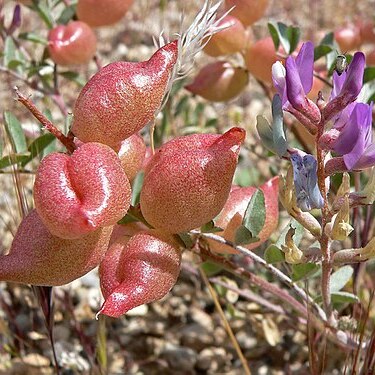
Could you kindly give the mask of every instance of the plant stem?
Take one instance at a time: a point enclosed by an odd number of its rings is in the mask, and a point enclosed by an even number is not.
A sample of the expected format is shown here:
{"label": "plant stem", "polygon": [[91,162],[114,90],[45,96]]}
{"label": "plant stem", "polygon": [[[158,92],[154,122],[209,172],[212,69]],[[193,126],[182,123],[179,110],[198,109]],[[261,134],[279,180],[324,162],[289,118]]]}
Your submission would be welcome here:
{"label": "plant stem", "polygon": [[66,148],[70,153],[73,153],[76,147],[72,139],[66,136],[49,120],[43,114],[34,104],[29,98],[20,93],[18,87],[15,87],[15,92],[17,96],[16,100],[23,104],[34,116],[41,123],[45,129],[55,136]]}
{"label": "plant stem", "polygon": [[16,72],[9,69],[3,66],[0,66],[0,72],[3,72],[10,76],[11,76],[22,82],[32,89],[41,93],[45,96],[50,97],[51,97],[53,101],[59,109],[63,116],[66,116],[68,113],[68,111],[64,101],[59,93],[52,91],[47,90],[42,87],[39,86],[35,81],[31,81]]}
{"label": "plant stem", "polygon": [[[314,326],[318,330],[325,333],[330,340],[346,350],[350,351],[358,348],[359,343],[351,338],[348,334],[339,331],[334,327],[330,326],[329,322],[325,319],[325,314],[315,302],[302,291],[305,296],[304,300],[307,302],[307,306],[303,305],[288,293],[279,287],[248,271],[238,266],[226,258],[213,254],[201,245],[201,255],[211,261],[223,267],[223,268],[244,280],[257,286],[287,303],[293,310],[309,320]],[[246,250],[246,255],[249,255],[248,252],[253,254],[252,259],[256,261],[258,259],[262,260],[261,264],[263,264],[264,260],[245,248],[240,246],[236,246],[219,236],[208,233],[203,233],[200,235],[228,245],[239,251]],[[266,264],[283,275],[283,279],[289,279],[294,290],[299,288],[285,275],[273,266]],[[319,312],[317,317],[309,307],[313,307]],[[367,348],[368,342],[361,344],[361,348]]]}
{"label": "plant stem", "polygon": [[204,271],[199,266],[200,273],[203,280],[209,291],[214,302],[216,308],[221,318],[227,332],[230,338],[240,360],[242,364],[244,371],[246,375],[252,375],[247,362],[243,354],[235,336],[227,320],[219,302],[215,291],[212,287]]}
{"label": "plant stem", "polygon": [[319,139],[324,132],[325,119],[323,115],[322,119],[318,127],[316,146],[317,158],[317,173],[319,189],[324,201],[324,205],[322,211],[321,236],[319,240],[322,254],[322,268],[321,287],[324,310],[327,315],[329,323],[333,321],[330,287],[330,281],[332,269],[332,259],[330,245],[330,241],[328,237],[325,233],[325,227],[329,220],[330,214],[327,197],[327,191],[325,181],[326,176],[325,171],[325,165],[324,161],[325,157],[325,152],[319,145]]}
{"label": "plant stem", "polygon": [[249,250],[244,247],[236,245],[226,240],[221,236],[210,233],[200,233],[196,231],[192,231],[192,233],[199,233],[200,236],[211,239],[216,241],[230,246],[240,252],[249,257],[257,263],[261,265],[269,271],[276,277],[285,284],[293,290],[301,299],[307,303],[311,304],[317,312],[320,318],[325,321],[326,319],[326,315],[324,311],[314,302],[312,298],[305,293],[305,291],[298,286],[286,275],[277,268],[272,265],[267,263],[264,259],[260,257],[253,252]]}

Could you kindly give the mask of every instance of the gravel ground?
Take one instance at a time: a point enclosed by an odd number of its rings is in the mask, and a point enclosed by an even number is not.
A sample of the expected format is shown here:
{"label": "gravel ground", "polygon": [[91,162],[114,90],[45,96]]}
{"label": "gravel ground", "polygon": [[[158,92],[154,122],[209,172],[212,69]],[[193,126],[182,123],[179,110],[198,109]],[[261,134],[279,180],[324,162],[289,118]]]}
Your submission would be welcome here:
{"label": "gravel ground", "polygon": [[[244,370],[210,295],[198,272],[199,261],[189,252],[185,252],[182,271],[177,284],[163,300],[134,309],[120,319],[112,319],[102,316],[96,321],[95,316],[102,302],[96,270],[68,285],[54,288],[55,314],[54,341],[61,374],[101,374],[100,367],[95,359],[104,347],[107,353],[102,362],[107,364],[108,374],[244,374]],[[219,299],[238,343],[254,375],[309,374],[309,355],[306,325],[287,307],[243,281],[222,271],[216,278],[216,283],[230,284],[235,291],[226,290],[215,284]],[[50,342],[38,301],[30,287],[0,282],[0,374],[55,374]],[[98,55],[102,65],[121,59],[141,61],[148,58],[154,49],[151,36],[159,35],[162,30],[168,35],[179,30],[180,14],[183,6],[188,18],[196,12],[202,2],[197,0],[188,2],[168,1],[165,12],[160,11],[156,0],[135,0],[135,5],[120,24],[97,31],[99,42]],[[267,34],[266,23],[269,18],[302,26],[305,38],[317,39],[321,32],[342,24],[355,15],[365,14],[374,9],[374,1],[317,1],[313,2],[272,0],[266,17],[253,27],[254,34],[259,37]],[[241,118],[241,124],[248,129],[249,148],[259,150],[254,132],[255,116],[261,113],[269,114],[269,105],[260,86],[251,78],[248,87],[238,99],[226,104],[205,104],[204,117],[213,114],[219,118],[219,127],[227,128]],[[0,240],[1,252],[6,253],[22,216],[19,208],[14,174],[0,174]],[[14,103],[11,88],[21,82],[2,74],[0,97],[3,109],[12,110],[21,120],[25,128],[35,125],[30,115]],[[315,354],[326,357],[324,374],[339,374],[348,356],[327,341]],[[17,176],[26,202],[32,207],[33,174]],[[33,92],[33,98],[41,108],[50,107],[55,123],[63,124],[62,115],[49,99]],[[73,84],[64,82],[61,91],[70,111],[78,90]],[[268,170],[267,163],[275,161],[268,158],[266,162],[244,152],[249,167],[257,165],[259,170]],[[37,26],[30,12],[25,9],[23,25],[24,30]],[[261,271],[254,265],[239,257],[234,257],[234,261],[256,273]],[[88,77],[96,70],[93,62],[83,74]],[[9,1],[5,6],[7,16],[14,3]],[[198,60],[198,64],[206,62],[208,58],[202,55]],[[25,93],[33,91],[24,87]],[[261,178],[269,177],[268,171]]]}

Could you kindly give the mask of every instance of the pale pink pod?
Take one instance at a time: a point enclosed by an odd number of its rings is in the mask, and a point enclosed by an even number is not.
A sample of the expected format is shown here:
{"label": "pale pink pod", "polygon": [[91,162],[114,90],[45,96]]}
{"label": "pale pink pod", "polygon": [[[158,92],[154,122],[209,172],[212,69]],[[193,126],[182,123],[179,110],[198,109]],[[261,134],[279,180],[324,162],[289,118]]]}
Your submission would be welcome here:
{"label": "pale pink pod", "polygon": [[142,223],[140,222],[129,222],[131,223],[121,224],[116,224],[113,228],[112,234],[110,240],[110,245],[115,242],[119,239],[123,242],[130,239],[131,237],[140,232],[148,229],[148,227]]}
{"label": "pale pink pod", "polygon": [[55,236],[50,233],[41,220],[36,210],[32,210],[22,221],[14,238],[9,254],[0,256],[0,280],[27,284],[51,286],[62,285],[70,282],[82,276],[97,266],[104,256],[108,248],[108,245],[112,230],[112,227],[101,228],[78,239],[72,240],[63,239]]}
{"label": "pale pink pod", "polygon": [[133,180],[143,165],[146,153],[146,147],[145,143],[143,139],[140,135],[136,133],[128,138],[121,142],[121,146],[118,155],[124,170],[130,182]]}
{"label": "pale pink pod", "polygon": [[122,141],[138,131],[154,118],[156,112],[160,106],[170,78],[173,67],[176,62],[178,53],[177,39],[159,49],[148,61],[136,63],[132,62],[118,62],[112,63],[103,68],[92,77],[84,87],[76,101],[74,109],[74,117],[72,127],[73,134],[84,142],[99,142],[108,145],[118,151]]}
{"label": "pale pink pod", "polygon": [[273,41],[271,37],[266,37],[255,42],[254,44],[250,45],[245,55],[246,65],[250,73],[257,79],[265,83],[272,83],[272,65],[277,61],[283,59],[279,57],[278,58]]}
{"label": "pale pink pod", "polygon": [[77,148],[71,156],[61,153],[53,153],[48,155],[42,160],[36,175],[34,187],[34,200],[36,209],[42,220],[52,234],[62,238],[71,239],[78,238],[101,227],[113,225],[125,215],[130,205],[131,195],[131,187],[117,155],[110,147],[99,143],[87,143]]}
{"label": "pale pink pod", "polygon": [[105,301],[99,313],[114,317],[118,317],[137,306],[157,300],[165,296],[176,283],[180,271],[181,255],[178,244],[172,235],[153,230],[149,230],[138,233],[129,239],[121,238],[111,245],[99,268],[101,288]]}
{"label": "pale pink pod", "polygon": [[208,100],[216,102],[228,101],[234,98],[240,94],[246,86],[248,82],[248,71],[240,67],[233,67],[230,63],[222,61],[218,61],[204,66],[199,72],[192,83],[186,86],[185,88],[195,94],[199,95]]}
{"label": "pale pink pod", "polygon": [[51,58],[55,63],[63,66],[75,64],[86,64],[92,59],[96,52],[96,44],[97,42],[96,37],[93,31],[86,23],[79,21],[73,21],[65,25],[59,25],[49,31],[48,38],[48,48]]}
{"label": "pale pink pod", "polygon": [[236,127],[231,129],[222,135],[212,134],[197,134],[174,139],[162,146],[146,165],[144,181],[140,197],[141,211],[148,223],[158,229],[172,233],[184,232],[198,227],[208,222],[220,212],[228,197],[234,173],[236,168],[240,147],[245,137],[245,130]]}
{"label": "pale pink pod", "polygon": [[132,4],[134,0],[78,0],[76,11],[78,19],[85,22],[90,26],[95,27],[106,26],[111,25],[121,20]]}
{"label": "pale pink pod", "polygon": [[251,25],[257,21],[262,18],[266,11],[270,0],[225,0],[225,6],[227,10],[233,8],[230,14],[236,17],[246,26]]}
{"label": "pale pink pod", "polygon": [[[216,232],[230,242],[234,242],[236,230],[241,226],[246,209],[256,189],[255,187],[244,187],[234,186],[230,192],[229,197],[222,210],[215,221],[215,225],[225,230],[222,232]],[[257,237],[261,240],[244,246],[248,249],[253,249],[264,243],[277,228],[279,215],[278,202],[278,194],[279,188],[278,183],[279,177],[274,177],[259,187],[263,193],[265,198],[266,217],[264,225]],[[220,253],[235,253],[238,252],[231,247],[212,240],[208,240],[212,251]]]}
{"label": "pale pink pod", "polygon": [[220,56],[231,54],[242,51],[246,46],[248,42],[248,37],[245,29],[243,25],[237,18],[230,15],[226,15],[217,25],[217,27],[222,27],[223,29],[212,36],[207,43],[204,48],[204,52],[211,56],[215,57]]}
{"label": "pale pink pod", "polygon": [[352,51],[356,50],[360,47],[362,42],[361,38],[360,29],[357,25],[350,24],[339,28],[334,31],[334,37],[342,53],[347,53],[348,51]]}

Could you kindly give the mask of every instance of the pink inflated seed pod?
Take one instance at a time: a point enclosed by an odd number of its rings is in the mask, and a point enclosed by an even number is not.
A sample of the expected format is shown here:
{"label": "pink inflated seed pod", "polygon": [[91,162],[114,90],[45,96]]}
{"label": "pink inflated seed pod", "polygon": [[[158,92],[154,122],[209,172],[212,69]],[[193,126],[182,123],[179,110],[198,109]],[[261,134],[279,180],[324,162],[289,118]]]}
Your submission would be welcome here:
{"label": "pink inflated seed pod", "polygon": [[218,61],[204,66],[199,72],[192,83],[184,87],[191,92],[213,102],[221,102],[231,100],[240,94],[246,86],[248,82],[248,72],[244,69],[240,67],[233,67],[230,63],[222,61]]}
{"label": "pink inflated seed pod", "polygon": [[228,10],[233,8],[230,14],[238,18],[243,24],[243,25],[247,26],[251,25],[257,21],[262,18],[266,11],[270,0],[225,0],[225,8]]}
{"label": "pink inflated seed pod", "polygon": [[166,90],[178,53],[177,40],[160,48],[148,61],[135,63],[131,62],[117,62],[110,64],[103,68],[91,78],[82,90],[75,104],[72,131],[82,142],[98,142],[109,145],[118,152],[122,141],[138,131],[154,118],[156,112],[160,106]]}
{"label": "pink inflated seed pod", "polygon": [[246,46],[248,42],[248,37],[245,29],[243,25],[237,18],[231,15],[227,15],[215,26],[224,28],[212,36],[204,48],[204,52],[209,55],[214,57],[226,55],[231,54],[242,51]]}
{"label": "pink inflated seed pod", "polygon": [[162,146],[149,161],[145,169],[145,175],[140,197],[141,211],[148,223],[154,227],[172,233],[177,233],[187,231],[198,227],[208,222],[218,214],[224,205],[229,193],[238,158],[240,147],[245,137],[245,130],[236,127],[231,129],[222,135],[212,134],[199,134],[176,138]]}
{"label": "pink inflated seed pod", "polygon": [[153,230],[149,230],[138,233],[129,239],[125,237],[120,238],[111,245],[99,268],[101,288],[105,301],[99,313],[114,317],[119,317],[135,307],[145,303],[149,303],[164,297],[176,283],[180,271],[181,257],[181,252],[177,243],[172,235]]}
{"label": "pink inflated seed pod", "polygon": [[257,79],[265,83],[272,83],[272,65],[277,61],[282,59],[277,56],[272,38],[270,37],[266,37],[255,42],[254,44],[250,45],[245,55],[246,65],[250,73]]}
{"label": "pink inflated seed pod", "polygon": [[85,22],[89,25],[93,27],[107,26],[115,23],[121,20],[132,4],[134,0],[78,0],[76,11],[78,19],[79,19]]}
{"label": "pink inflated seed pod", "polygon": [[113,225],[126,214],[130,204],[131,194],[130,184],[117,155],[110,147],[99,143],[87,143],[80,146],[71,156],[61,153],[51,153],[43,159],[37,171],[34,187],[34,200],[36,209],[42,220],[53,235],[68,239],[78,238],[101,227]]}
{"label": "pink inflated seed pod", "polygon": [[[228,199],[223,209],[220,213],[215,221],[215,225],[225,230],[222,232],[216,232],[230,242],[234,242],[236,230],[241,226],[246,209],[256,189],[255,187],[245,187],[233,186]],[[279,189],[278,182],[279,178],[275,177],[258,187],[263,192],[265,200],[266,216],[265,222],[263,228],[257,236],[261,240],[244,246],[249,249],[253,249],[265,242],[276,229],[278,224],[279,211],[278,206],[278,193]],[[208,240],[211,250],[218,253],[237,253],[237,251],[231,247],[209,239]]]}
{"label": "pink inflated seed pod", "polygon": [[66,284],[82,276],[97,266],[104,256],[107,249],[112,230],[112,227],[101,228],[78,239],[72,240],[68,240],[57,237],[50,233],[41,220],[36,210],[32,210],[22,221],[14,238],[9,254],[0,256],[0,280],[16,282],[26,284],[53,286]]}
{"label": "pink inflated seed pod", "polygon": [[124,170],[129,180],[132,181],[142,167],[145,158],[146,152],[146,146],[142,137],[138,134],[133,134],[133,135],[121,142],[121,146],[118,155]]}
{"label": "pink inflated seed pod", "polygon": [[92,59],[96,52],[96,37],[92,29],[86,24],[80,21],[73,21],[66,25],[58,25],[49,32],[48,39],[48,48],[51,58],[56,64],[64,66],[78,64],[86,64]]}

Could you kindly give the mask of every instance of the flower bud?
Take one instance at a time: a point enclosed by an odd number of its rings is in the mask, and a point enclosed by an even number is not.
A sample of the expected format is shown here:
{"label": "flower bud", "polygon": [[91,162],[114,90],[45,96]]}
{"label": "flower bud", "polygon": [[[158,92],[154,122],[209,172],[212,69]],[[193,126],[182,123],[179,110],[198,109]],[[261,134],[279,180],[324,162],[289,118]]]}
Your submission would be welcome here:
{"label": "flower bud", "polygon": [[169,292],[176,282],[180,271],[181,253],[172,235],[153,230],[149,230],[137,234],[130,238],[120,238],[111,245],[99,268],[101,288],[105,301],[99,313],[114,317],[119,317],[135,307],[145,303],[150,303],[163,297]]}
{"label": "flower bud", "polygon": [[191,230],[208,222],[220,212],[228,197],[238,157],[240,146],[245,137],[245,131],[240,128],[232,128],[223,135],[209,134],[199,134],[176,138],[162,146],[146,165],[144,181],[140,197],[141,211],[148,223],[154,227],[172,233],[177,233]]}
{"label": "flower bud", "polygon": [[62,153],[51,153],[43,159],[37,171],[34,187],[34,195],[35,207],[43,222],[52,234],[62,238],[71,239],[78,238],[89,232],[105,226],[113,225],[126,214],[130,204],[131,190],[129,182],[116,154],[110,147],[97,143],[85,143],[70,156]]}
{"label": "flower bud", "polygon": [[109,64],[94,75],[83,88],[75,104],[72,131],[74,135],[84,142],[98,142],[108,145],[118,151],[122,141],[137,132],[153,119],[161,104],[173,67],[176,62],[178,53],[177,40],[162,47],[147,61],[138,63],[130,62],[117,62]]}
{"label": "flower bud", "polygon": [[285,245],[281,245],[282,251],[284,252],[285,256],[285,261],[290,264],[299,264],[303,262],[305,257],[304,256],[303,252],[298,248],[294,242],[293,237],[295,233],[295,229],[294,228],[290,228],[287,233],[285,237]]}
{"label": "flower bud", "polygon": [[104,256],[107,250],[110,237],[112,231],[112,227],[101,228],[78,239],[72,240],[63,239],[55,236],[50,233],[43,223],[36,210],[32,210],[22,221],[14,238],[9,254],[0,256],[0,280],[16,282],[26,284],[53,286],[66,284],[82,276],[97,266]]}

